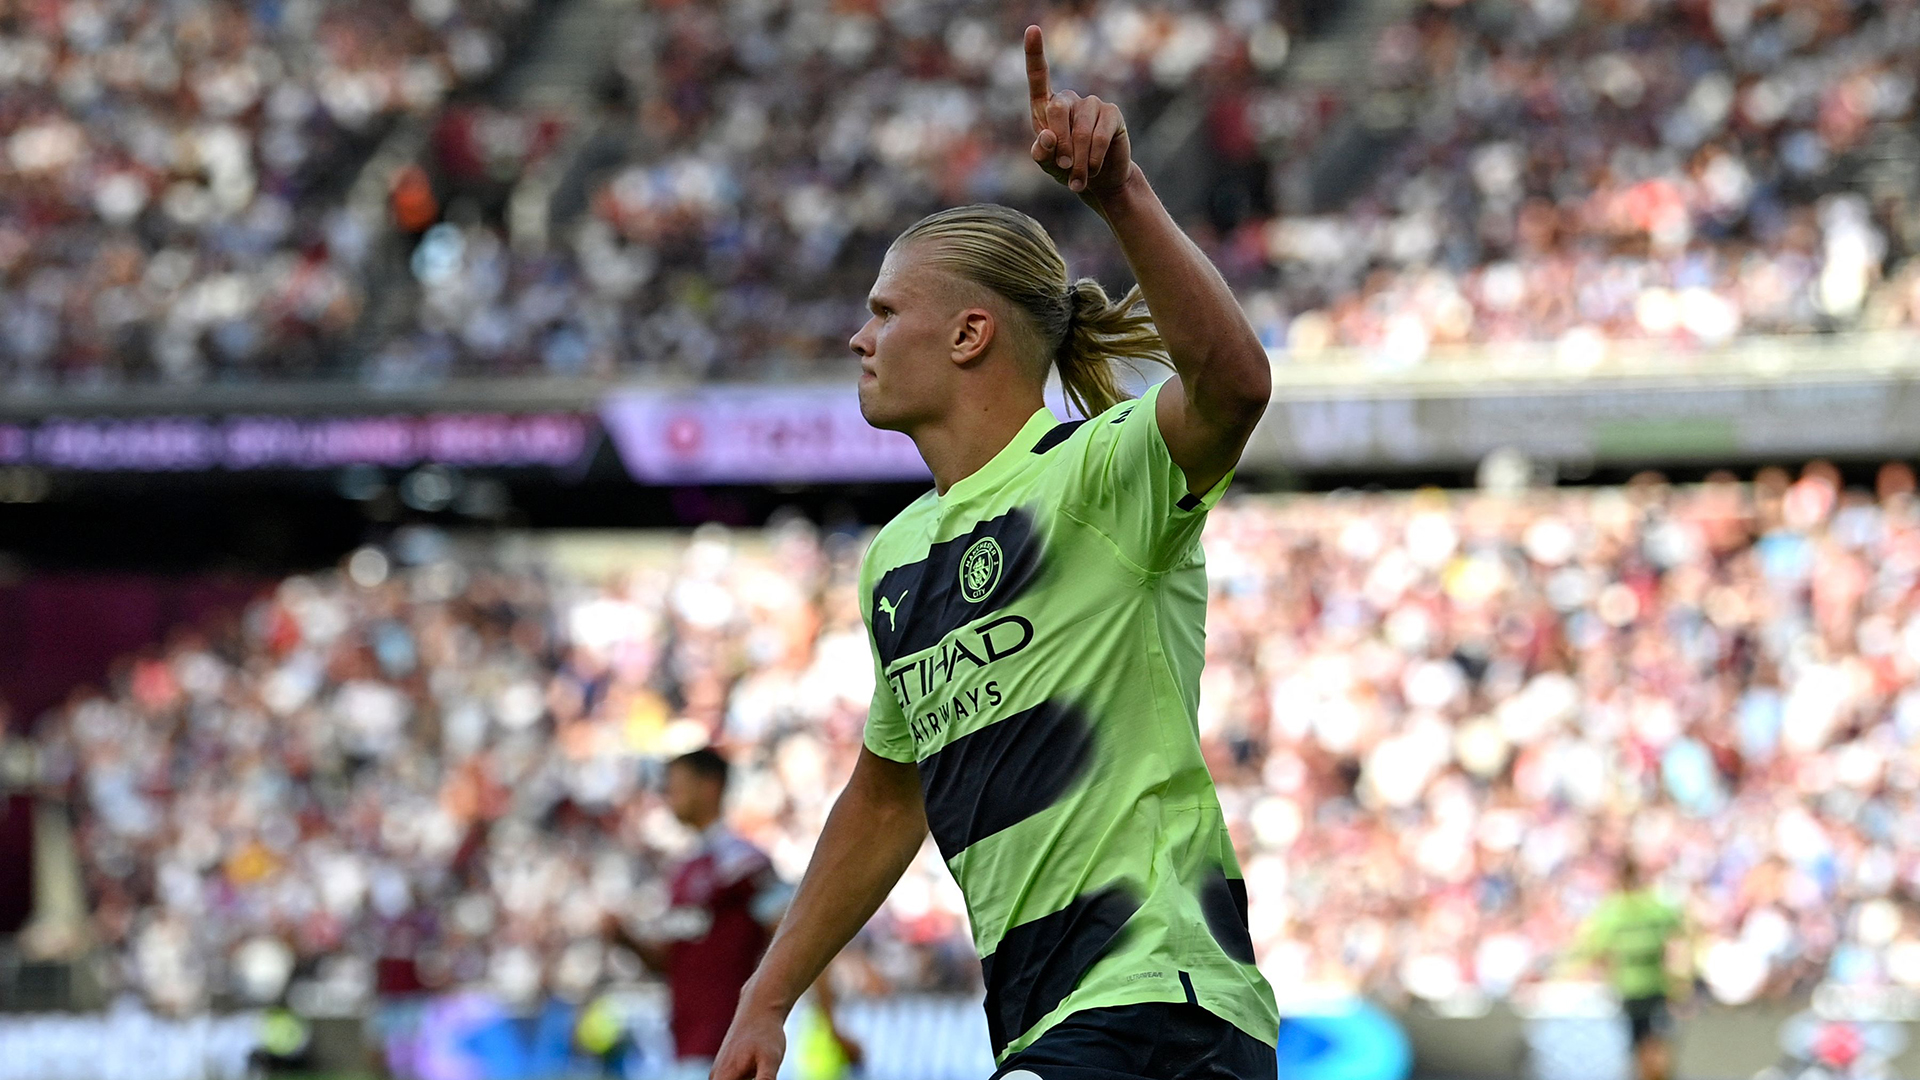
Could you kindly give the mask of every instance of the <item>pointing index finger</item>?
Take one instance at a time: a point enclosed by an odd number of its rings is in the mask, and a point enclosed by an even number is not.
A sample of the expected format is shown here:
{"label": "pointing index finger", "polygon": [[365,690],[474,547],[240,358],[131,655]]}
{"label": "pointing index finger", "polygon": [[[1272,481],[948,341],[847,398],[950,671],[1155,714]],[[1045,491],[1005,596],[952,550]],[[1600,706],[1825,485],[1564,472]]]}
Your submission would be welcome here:
{"label": "pointing index finger", "polygon": [[1046,110],[1051,94],[1049,77],[1042,32],[1038,25],[1031,25],[1026,29],[1024,42],[1031,114],[1036,134],[1045,128]]}

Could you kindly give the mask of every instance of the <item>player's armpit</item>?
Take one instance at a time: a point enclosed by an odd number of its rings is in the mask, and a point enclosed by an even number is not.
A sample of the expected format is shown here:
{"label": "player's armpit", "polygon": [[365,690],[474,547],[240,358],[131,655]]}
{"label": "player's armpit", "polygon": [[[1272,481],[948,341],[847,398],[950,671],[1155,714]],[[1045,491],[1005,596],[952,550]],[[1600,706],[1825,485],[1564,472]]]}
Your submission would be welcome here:
{"label": "player's armpit", "polygon": [[1203,497],[1236,468],[1266,404],[1221,416],[1211,416],[1194,407],[1182,376],[1176,375],[1165,383],[1156,404],[1156,421],[1171,458],[1180,467],[1190,494]]}

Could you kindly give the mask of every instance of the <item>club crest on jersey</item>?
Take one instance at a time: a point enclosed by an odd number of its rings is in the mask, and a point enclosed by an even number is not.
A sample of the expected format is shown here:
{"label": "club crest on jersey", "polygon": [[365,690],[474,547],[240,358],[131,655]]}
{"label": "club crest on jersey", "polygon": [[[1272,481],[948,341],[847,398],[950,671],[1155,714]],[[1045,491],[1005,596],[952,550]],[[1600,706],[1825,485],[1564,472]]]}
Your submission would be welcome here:
{"label": "club crest on jersey", "polygon": [[970,603],[979,603],[990,595],[1000,579],[1003,563],[1003,555],[1000,545],[993,537],[987,536],[978,540],[968,547],[961,560],[958,575],[963,597]]}

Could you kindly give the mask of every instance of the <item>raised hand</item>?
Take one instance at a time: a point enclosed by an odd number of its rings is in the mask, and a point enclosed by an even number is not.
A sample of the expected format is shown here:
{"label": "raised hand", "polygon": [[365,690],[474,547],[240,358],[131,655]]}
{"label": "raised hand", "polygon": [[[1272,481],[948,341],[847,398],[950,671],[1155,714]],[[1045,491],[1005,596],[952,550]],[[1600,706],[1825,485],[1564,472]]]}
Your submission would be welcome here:
{"label": "raised hand", "polygon": [[1085,198],[1095,198],[1119,190],[1132,172],[1132,158],[1126,126],[1118,106],[1094,96],[1082,96],[1070,90],[1052,91],[1041,29],[1030,25],[1025,32],[1025,50],[1032,121],[1035,139],[1030,153],[1045,171]]}

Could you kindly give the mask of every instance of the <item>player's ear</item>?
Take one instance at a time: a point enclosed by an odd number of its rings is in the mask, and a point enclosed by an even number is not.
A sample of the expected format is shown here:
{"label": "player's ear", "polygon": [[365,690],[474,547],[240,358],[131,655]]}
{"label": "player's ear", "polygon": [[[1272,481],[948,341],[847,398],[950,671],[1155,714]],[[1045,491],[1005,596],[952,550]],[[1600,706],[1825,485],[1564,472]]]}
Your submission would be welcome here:
{"label": "player's ear", "polygon": [[957,365],[964,366],[984,355],[990,345],[997,328],[993,315],[986,308],[976,308],[962,310],[954,322],[951,343],[950,358]]}

